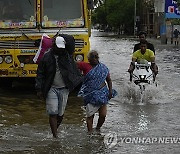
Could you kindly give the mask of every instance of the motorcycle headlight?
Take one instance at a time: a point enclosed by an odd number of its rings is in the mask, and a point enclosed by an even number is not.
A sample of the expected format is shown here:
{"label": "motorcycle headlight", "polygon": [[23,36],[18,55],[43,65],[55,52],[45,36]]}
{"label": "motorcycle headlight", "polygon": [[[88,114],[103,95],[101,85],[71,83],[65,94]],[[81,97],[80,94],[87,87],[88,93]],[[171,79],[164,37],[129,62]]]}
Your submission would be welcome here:
{"label": "motorcycle headlight", "polygon": [[4,57],[0,56],[0,65],[3,61],[3,58]]}
{"label": "motorcycle headlight", "polygon": [[76,61],[83,61],[84,60],[83,55],[76,55],[75,58]]}
{"label": "motorcycle headlight", "polygon": [[141,75],[139,76],[141,80],[145,80],[146,76],[145,75]]}
{"label": "motorcycle headlight", "polygon": [[5,59],[4,59],[7,64],[11,63],[12,61],[12,57],[10,56],[6,56]]}

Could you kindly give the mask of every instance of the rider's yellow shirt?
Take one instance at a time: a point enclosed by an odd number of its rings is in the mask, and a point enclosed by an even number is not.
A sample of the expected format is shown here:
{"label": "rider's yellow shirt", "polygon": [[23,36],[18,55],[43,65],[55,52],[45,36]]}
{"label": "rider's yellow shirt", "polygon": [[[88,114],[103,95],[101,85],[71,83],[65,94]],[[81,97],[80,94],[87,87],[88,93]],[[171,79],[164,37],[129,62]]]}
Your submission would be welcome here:
{"label": "rider's yellow shirt", "polygon": [[140,59],[144,59],[150,62],[151,60],[151,58],[155,57],[154,52],[149,49],[146,49],[146,51],[143,55],[141,52],[141,50],[136,50],[138,51],[134,52],[132,58],[135,58],[138,62]]}

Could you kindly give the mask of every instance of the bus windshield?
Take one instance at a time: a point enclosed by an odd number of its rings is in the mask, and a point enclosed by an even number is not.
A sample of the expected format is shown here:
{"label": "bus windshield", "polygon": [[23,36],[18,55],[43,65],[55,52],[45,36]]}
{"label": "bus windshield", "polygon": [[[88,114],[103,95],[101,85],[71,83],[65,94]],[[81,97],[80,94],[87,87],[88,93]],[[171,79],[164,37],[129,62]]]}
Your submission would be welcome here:
{"label": "bus windshield", "polygon": [[51,27],[83,27],[84,25],[83,8],[82,4],[82,0],[44,0],[43,2],[42,21],[42,27],[46,28]]}
{"label": "bus windshield", "polygon": [[0,0],[0,23],[1,27],[0,28],[32,28],[36,27],[35,9],[35,6],[36,0]]}

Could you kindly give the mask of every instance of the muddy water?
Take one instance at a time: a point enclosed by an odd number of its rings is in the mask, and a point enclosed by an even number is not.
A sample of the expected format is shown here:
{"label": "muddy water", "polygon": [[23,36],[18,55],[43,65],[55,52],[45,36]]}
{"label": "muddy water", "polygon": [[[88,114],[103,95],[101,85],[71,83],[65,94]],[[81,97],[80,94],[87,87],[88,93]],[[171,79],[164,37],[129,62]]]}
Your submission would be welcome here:
{"label": "muddy water", "polygon": [[[82,107],[82,100],[76,97],[76,92],[70,95],[63,123],[59,129],[59,139],[53,139],[49,128],[48,119],[45,110],[45,103],[37,99],[34,90],[32,86],[20,86],[12,89],[1,87],[0,92],[0,153],[16,154],[17,153],[33,153],[68,154],[76,153],[78,154],[111,153],[119,154],[122,153],[130,153],[134,154],[149,153],[156,154],[167,153],[179,153],[180,149],[180,140],[176,144],[172,139],[180,138],[180,120],[179,116],[180,112],[180,80],[180,52],[175,48],[167,48],[164,46],[155,45],[156,49],[156,60],[159,67],[159,73],[157,77],[158,87],[150,86],[145,91],[142,102],[140,104],[140,97],[139,88],[133,84],[129,82],[129,75],[127,71],[131,58],[132,49],[136,41],[128,39],[124,39],[102,36],[102,32],[93,31],[91,39],[91,48],[99,51],[100,60],[109,67],[114,88],[118,91],[118,96],[110,101],[108,108],[108,112],[106,121],[102,128],[101,132],[90,135],[87,134],[85,119],[85,113]],[[112,146],[106,146],[104,139],[109,133],[114,133],[117,138],[117,143]],[[144,142],[133,142],[132,138],[144,138]],[[96,114],[94,126],[97,124],[97,116]],[[164,141],[159,141],[160,138]]]}

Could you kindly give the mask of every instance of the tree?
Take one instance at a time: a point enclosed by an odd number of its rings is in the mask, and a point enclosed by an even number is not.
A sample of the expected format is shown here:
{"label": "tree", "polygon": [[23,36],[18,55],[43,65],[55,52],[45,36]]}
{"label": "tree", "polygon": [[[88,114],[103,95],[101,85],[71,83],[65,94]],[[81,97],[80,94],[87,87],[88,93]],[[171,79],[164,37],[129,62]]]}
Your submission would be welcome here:
{"label": "tree", "polygon": [[106,14],[105,8],[104,5],[102,5],[100,6],[93,11],[92,17],[92,21],[93,25],[98,24],[99,24],[101,28],[106,26],[107,25]]}
{"label": "tree", "polygon": [[106,27],[109,26],[118,31],[119,34],[120,32],[121,27],[126,27],[125,30],[125,32],[129,34],[133,32],[134,14],[134,1],[130,0],[103,0],[101,4],[101,5],[96,8],[95,9],[93,13],[92,22],[94,24],[99,24],[104,26],[102,27]]}
{"label": "tree", "polygon": [[131,0],[120,0],[122,1],[116,0],[107,0],[106,4],[107,16],[107,20],[108,24],[118,30],[118,34],[120,34],[120,31],[121,27],[124,27],[125,33],[129,34],[133,32],[134,16],[134,2]]}

